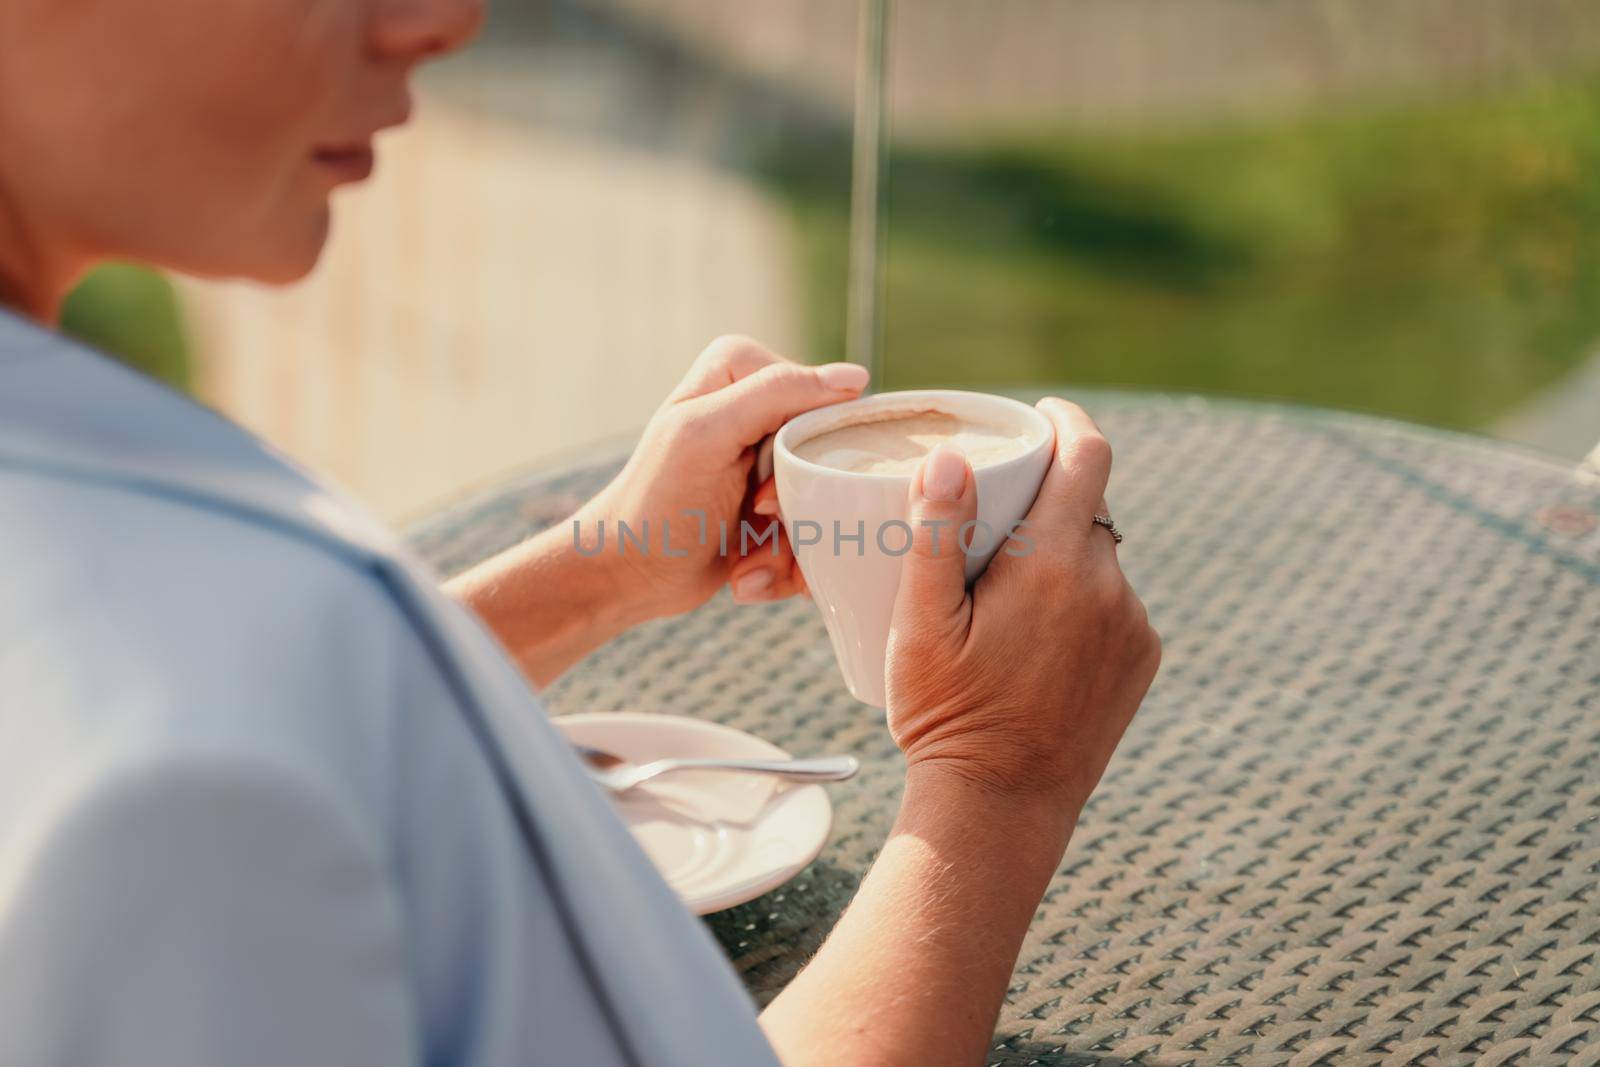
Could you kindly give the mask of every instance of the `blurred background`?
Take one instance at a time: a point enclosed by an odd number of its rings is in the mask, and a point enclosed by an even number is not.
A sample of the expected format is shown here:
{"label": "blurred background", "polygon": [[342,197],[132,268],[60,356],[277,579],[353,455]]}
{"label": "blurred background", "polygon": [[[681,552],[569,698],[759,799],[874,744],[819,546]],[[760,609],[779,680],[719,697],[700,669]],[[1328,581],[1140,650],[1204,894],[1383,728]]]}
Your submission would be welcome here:
{"label": "blurred background", "polygon": [[[1263,397],[1351,409],[1500,437],[1575,460],[1600,441],[1600,8],[1590,0],[581,0],[497,0],[480,44],[423,74],[415,124],[383,142],[377,178],[338,199],[333,242],[314,276],[291,290],[165,278],[134,267],[109,267],[88,278],[67,306],[67,328],[184,387],[402,522],[518,467],[575,457],[636,430],[709,338],[745,332],[798,359],[868,359],[882,387],[1100,385]],[[851,280],[851,251],[877,268]]]}

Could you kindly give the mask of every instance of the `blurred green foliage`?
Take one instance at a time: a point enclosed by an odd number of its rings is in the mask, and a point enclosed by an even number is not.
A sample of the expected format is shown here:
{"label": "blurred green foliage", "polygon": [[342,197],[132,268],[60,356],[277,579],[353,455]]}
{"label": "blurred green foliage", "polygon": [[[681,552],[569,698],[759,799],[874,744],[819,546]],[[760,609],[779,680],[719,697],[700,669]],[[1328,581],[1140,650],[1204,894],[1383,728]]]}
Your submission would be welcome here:
{"label": "blurred green foliage", "polygon": [[191,354],[177,297],[170,282],[159,272],[139,266],[116,264],[99,267],[82,280],[64,303],[62,319],[62,331],[182,390],[191,383]]}
{"label": "blurred green foliage", "polygon": [[[1371,103],[1333,113],[1124,133],[1017,131],[960,144],[899,146],[890,154],[885,302],[886,385],[1055,382],[1120,384],[1267,396],[1385,413],[1444,426],[1479,428],[1587,357],[1600,333],[1600,78],[1427,103]],[[811,328],[818,351],[840,353],[846,212],[841,175],[820,173],[816,156],[779,161],[768,175],[787,193],[798,220],[812,293]]]}

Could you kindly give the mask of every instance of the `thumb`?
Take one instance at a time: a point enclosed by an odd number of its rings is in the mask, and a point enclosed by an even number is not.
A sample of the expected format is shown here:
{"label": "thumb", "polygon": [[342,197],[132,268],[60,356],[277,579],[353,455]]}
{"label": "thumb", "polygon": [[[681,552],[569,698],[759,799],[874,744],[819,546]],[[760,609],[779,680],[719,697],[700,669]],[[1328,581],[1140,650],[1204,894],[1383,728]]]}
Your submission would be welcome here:
{"label": "thumb", "polygon": [[966,457],[953,447],[942,444],[931,451],[910,483],[909,520],[913,536],[910,550],[904,557],[895,617],[939,621],[957,619],[968,609],[965,570],[966,557],[960,541],[960,527],[976,517],[977,504],[974,480]]}
{"label": "thumb", "polygon": [[726,387],[683,402],[710,418],[710,424],[723,434],[729,434],[738,448],[751,447],[793,417],[811,409],[856,398],[868,383],[867,368],[847,363],[836,363],[815,367],[783,362],[770,364]]}

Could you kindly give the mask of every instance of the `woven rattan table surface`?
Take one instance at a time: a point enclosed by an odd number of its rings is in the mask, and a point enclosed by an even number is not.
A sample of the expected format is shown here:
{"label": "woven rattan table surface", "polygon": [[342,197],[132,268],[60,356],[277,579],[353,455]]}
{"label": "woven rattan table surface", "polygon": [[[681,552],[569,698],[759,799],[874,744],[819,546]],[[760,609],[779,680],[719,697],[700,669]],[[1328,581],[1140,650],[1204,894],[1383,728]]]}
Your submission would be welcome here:
{"label": "woven rattan table surface", "polygon": [[[989,1060],[995,1064],[1600,1064],[1600,528],[1600,491],[1557,464],[1486,443],[1352,416],[1179,398],[1091,393],[1089,403],[1118,452],[1109,499],[1127,539],[1120,554],[1167,647],[1163,670],[1083,819],[1024,945]],[[821,858],[789,886],[708,920],[756,998],[765,1003],[795,973],[830,928],[883,839],[895,809],[903,766],[877,714],[843,690],[822,625],[809,601],[737,609],[724,594],[691,616],[648,624],[599,651],[546,694],[555,712],[642,710],[690,715],[741,727],[798,753],[855,752],[866,766],[859,780],[832,788],[837,822]],[[444,572],[454,572],[565,516],[621,463],[621,456],[522,478],[418,525],[412,543]]]}

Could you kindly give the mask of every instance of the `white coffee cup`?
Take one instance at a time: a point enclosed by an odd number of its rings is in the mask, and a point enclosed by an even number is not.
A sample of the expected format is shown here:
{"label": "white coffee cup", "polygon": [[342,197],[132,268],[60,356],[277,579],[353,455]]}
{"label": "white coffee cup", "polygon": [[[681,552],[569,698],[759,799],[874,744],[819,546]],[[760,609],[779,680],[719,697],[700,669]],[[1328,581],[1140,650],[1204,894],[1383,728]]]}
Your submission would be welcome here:
{"label": "white coffee cup", "polygon": [[[775,436],[773,454],[780,515],[813,599],[820,609],[847,687],[856,698],[875,707],[886,707],[885,661],[892,614],[911,529],[908,521],[910,474],[863,473],[823,466],[798,457],[793,448],[833,429],[892,413],[939,412],[963,419],[1015,428],[1027,441],[1026,450],[1014,457],[975,468],[978,525],[969,532],[973,541],[965,561],[966,579],[972,583],[1001,548],[1019,553],[1029,550],[1026,528],[1009,541],[1007,535],[1030,509],[1053,456],[1054,434],[1051,421],[1031,406],[1003,396],[952,390],[919,390],[884,393],[807,412],[785,424]],[[939,530],[941,551],[959,551],[956,529]]]}

